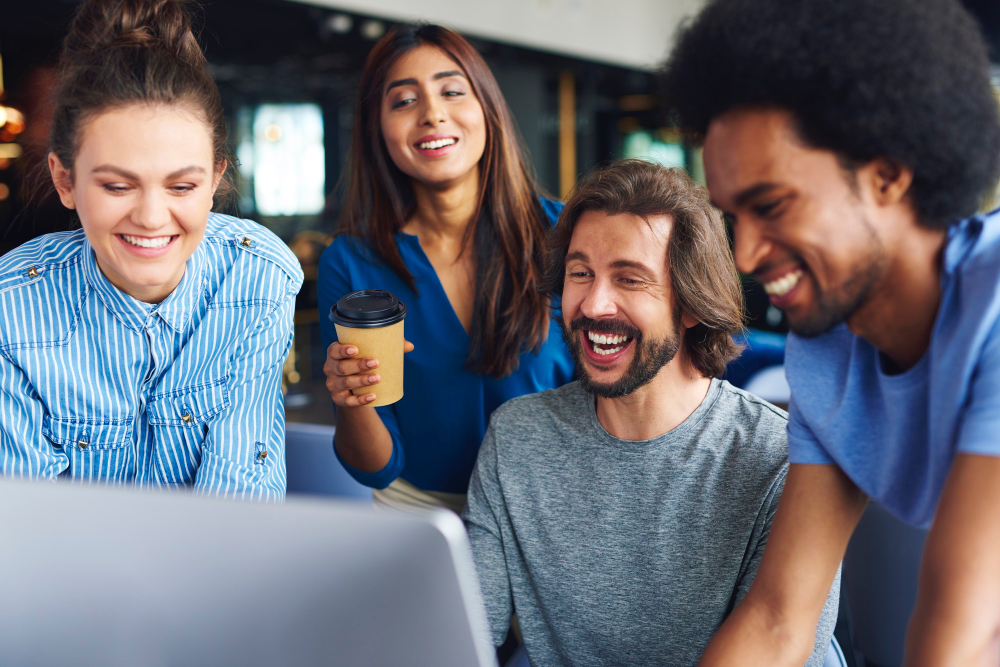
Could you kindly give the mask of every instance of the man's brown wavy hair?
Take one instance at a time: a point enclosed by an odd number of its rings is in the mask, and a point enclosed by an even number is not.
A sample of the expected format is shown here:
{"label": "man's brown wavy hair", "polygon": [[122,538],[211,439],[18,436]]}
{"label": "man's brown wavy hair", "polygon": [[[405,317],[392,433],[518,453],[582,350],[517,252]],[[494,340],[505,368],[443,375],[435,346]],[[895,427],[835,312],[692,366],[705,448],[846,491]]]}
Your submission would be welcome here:
{"label": "man's brown wavy hair", "polygon": [[684,170],[632,159],[611,162],[587,176],[573,193],[548,240],[543,288],[548,292],[555,307],[561,302],[565,273],[565,259],[575,226],[583,213],[589,211],[601,212],[607,215],[632,214],[647,220],[652,216],[668,215],[672,222],[665,259],[671,280],[677,314],[686,313],[699,322],[683,333],[683,346],[698,371],[706,377],[718,377],[724,373],[728,362],[737,357],[742,349],[731,337],[743,330],[744,301],[740,278],[734,263],[721,212],[711,205],[707,190],[693,182]]}

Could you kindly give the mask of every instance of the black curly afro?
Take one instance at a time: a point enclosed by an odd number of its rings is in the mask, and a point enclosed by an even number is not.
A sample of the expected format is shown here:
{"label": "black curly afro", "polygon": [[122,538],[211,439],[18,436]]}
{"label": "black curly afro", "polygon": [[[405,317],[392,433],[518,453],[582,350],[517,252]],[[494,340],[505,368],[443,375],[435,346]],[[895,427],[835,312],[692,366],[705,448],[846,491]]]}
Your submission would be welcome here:
{"label": "black curly afro", "polygon": [[846,165],[860,165],[880,156],[908,165],[915,173],[910,195],[921,224],[939,228],[975,212],[983,196],[1000,179],[1000,115],[990,82],[987,46],[974,19],[954,0],[712,0],[692,23],[680,29],[676,47],[662,75],[668,105],[676,111],[678,126],[701,140],[714,117],[736,107],[778,107],[792,112],[805,143],[835,152]]}

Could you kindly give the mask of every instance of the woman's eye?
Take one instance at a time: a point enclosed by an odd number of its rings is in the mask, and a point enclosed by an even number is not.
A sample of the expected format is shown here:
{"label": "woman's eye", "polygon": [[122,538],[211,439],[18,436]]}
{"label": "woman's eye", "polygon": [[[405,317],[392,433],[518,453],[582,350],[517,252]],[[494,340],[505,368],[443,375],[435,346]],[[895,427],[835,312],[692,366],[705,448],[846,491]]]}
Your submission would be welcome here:
{"label": "woman's eye", "polygon": [[171,190],[176,193],[181,194],[185,194],[194,190],[196,186],[189,184],[182,185],[171,186]]}
{"label": "woman's eye", "polygon": [[622,282],[629,286],[635,286],[640,285],[644,282],[642,280],[631,278],[621,278]]}
{"label": "woman's eye", "polygon": [[442,94],[445,96],[454,97],[461,96],[465,95],[465,93],[461,91],[446,91]]}
{"label": "woman's eye", "polygon": [[407,98],[405,99],[399,100],[393,103],[391,107],[392,109],[396,109],[404,107],[409,105],[414,102],[415,102],[415,98]]}
{"label": "woman's eye", "polygon": [[122,194],[128,191],[128,186],[124,185],[116,184],[104,184],[102,187],[108,192],[114,194]]}

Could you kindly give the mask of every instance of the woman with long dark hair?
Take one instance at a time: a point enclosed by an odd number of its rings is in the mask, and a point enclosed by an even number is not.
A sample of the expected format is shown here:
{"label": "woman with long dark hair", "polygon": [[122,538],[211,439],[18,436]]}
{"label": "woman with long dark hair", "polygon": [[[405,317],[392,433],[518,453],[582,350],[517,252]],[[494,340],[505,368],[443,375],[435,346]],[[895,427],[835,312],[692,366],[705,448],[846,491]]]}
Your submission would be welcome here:
{"label": "woman with long dark hair", "polygon": [[[436,25],[395,27],[375,45],[364,66],[351,146],[339,235],[323,255],[320,267],[320,308],[324,342],[329,345],[326,366],[327,384],[337,408],[336,455],[357,480],[375,488],[376,501],[395,506],[442,505],[460,511],[480,443],[493,410],[509,398],[562,385],[572,378],[573,364],[550,313],[547,298],[539,291],[544,239],[562,206],[541,196],[523,154],[510,112],[489,67],[475,49],[458,34]],[[352,390],[378,383],[378,360],[357,358],[357,348],[336,342],[336,330],[326,315],[339,298],[354,290],[380,288],[394,293],[407,306],[406,337],[416,348],[405,357],[404,398],[390,406],[372,408],[373,394],[352,395]]]}
{"label": "woman with long dark hair", "polygon": [[281,386],[282,366],[292,342],[292,313],[303,275],[293,255],[279,239],[257,224],[212,212],[214,197],[228,190],[226,128],[219,93],[192,30],[186,3],[181,0],[89,0],[80,6],[63,46],[55,92],[48,167],[61,202],[79,216],[81,230],[43,235],[0,257],[0,474],[46,479],[67,478],[151,487],[192,487],[200,493],[276,501],[285,495],[284,414]]}

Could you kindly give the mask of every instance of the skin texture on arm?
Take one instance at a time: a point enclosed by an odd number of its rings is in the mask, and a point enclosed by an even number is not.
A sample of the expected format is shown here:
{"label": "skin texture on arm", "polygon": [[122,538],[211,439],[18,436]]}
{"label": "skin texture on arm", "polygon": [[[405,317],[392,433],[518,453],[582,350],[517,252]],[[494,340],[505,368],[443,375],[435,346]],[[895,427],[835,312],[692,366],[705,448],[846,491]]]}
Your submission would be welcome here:
{"label": "skin texture on arm", "polygon": [[1000,457],[959,453],[956,457],[948,477],[923,554],[916,610],[909,624],[904,665],[911,667],[983,666],[1000,664],[1000,522],[997,515],[1000,507]]}
{"label": "skin texture on arm", "polygon": [[703,667],[739,664],[766,667],[802,665],[813,650],[817,623],[829,593],[850,537],[866,506],[867,499],[835,465],[802,465],[792,464],[757,575],[746,597],[726,620],[707,647],[699,664]]}

